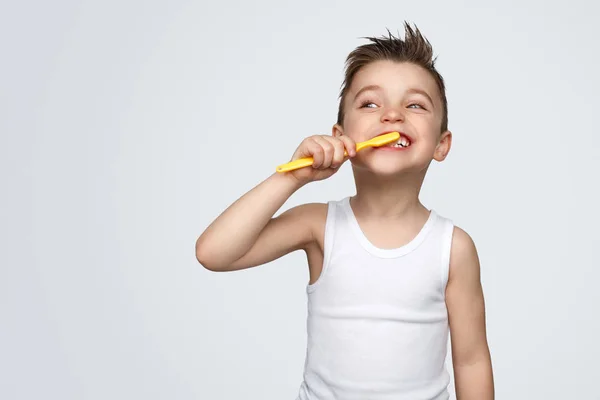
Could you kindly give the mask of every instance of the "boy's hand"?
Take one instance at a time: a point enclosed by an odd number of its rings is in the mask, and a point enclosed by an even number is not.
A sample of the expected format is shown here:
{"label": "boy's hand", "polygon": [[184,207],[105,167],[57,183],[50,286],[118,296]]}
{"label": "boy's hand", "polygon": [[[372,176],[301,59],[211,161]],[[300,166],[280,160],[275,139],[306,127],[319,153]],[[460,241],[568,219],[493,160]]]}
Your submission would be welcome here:
{"label": "boy's hand", "polygon": [[[292,156],[292,161],[305,157],[313,157],[313,165],[288,172],[303,184],[328,178],[337,172],[342,164],[347,160],[356,155],[356,144],[353,139],[344,135],[337,137],[322,135],[314,135],[303,140]],[[345,150],[348,154],[348,156],[343,155]]]}

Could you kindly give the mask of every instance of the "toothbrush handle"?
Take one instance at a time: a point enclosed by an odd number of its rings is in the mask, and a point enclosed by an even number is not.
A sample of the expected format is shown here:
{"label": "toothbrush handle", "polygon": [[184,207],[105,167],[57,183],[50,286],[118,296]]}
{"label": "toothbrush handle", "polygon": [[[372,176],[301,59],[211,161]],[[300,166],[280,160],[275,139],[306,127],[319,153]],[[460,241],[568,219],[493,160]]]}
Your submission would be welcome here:
{"label": "toothbrush handle", "polygon": [[[390,132],[381,136],[362,142],[356,144],[356,152],[368,147],[378,147],[396,140],[401,136],[398,132]],[[312,165],[314,161],[312,157],[306,157],[277,166],[276,171],[281,173],[290,171],[305,167]],[[347,157],[348,155],[347,151],[344,151],[344,157]]]}
{"label": "toothbrush handle", "polygon": [[306,158],[301,158],[278,166],[276,170],[281,173],[283,172],[287,172],[305,167],[313,165],[313,161],[314,161],[312,157],[304,157]]}
{"label": "toothbrush handle", "polygon": [[[283,172],[287,172],[305,167],[311,166],[314,161],[312,157],[304,157],[306,158],[301,158],[281,165],[276,168],[276,171],[281,173]],[[348,156],[347,151],[344,151],[344,157]]]}

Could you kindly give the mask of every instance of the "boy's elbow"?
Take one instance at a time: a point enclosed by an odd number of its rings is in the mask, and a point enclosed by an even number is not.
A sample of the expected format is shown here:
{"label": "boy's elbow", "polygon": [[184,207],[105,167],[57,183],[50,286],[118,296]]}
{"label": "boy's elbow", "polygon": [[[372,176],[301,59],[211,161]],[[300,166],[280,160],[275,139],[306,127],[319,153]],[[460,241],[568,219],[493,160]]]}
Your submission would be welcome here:
{"label": "boy's elbow", "polygon": [[203,267],[208,270],[213,271],[215,270],[214,266],[205,258],[204,254],[198,251],[196,251],[196,258],[199,264]]}
{"label": "boy's elbow", "polygon": [[210,271],[216,272],[220,272],[225,271],[225,268],[221,266],[217,263],[213,261],[202,253],[200,252],[196,252],[196,258],[200,265],[206,269]]}
{"label": "boy's elbow", "polygon": [[218,264],[215,259],[211,256],[210,251],[199,239],[196,243],[195,250],[196,258],[200,265],[201,265],[206,269],[211,271],[218,272],[224,270]]}

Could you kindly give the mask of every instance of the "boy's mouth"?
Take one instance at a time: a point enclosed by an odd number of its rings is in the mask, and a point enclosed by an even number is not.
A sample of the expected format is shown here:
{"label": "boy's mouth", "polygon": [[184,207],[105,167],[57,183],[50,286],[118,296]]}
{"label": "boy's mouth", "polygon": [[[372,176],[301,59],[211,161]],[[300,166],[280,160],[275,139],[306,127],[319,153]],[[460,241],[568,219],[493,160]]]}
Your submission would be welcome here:
{"label": "boy's mouth", "polygon": [[405,148],[410,146],[412,142],[411,141],[408,137],[403,134],[401,134],[401,136],[399,140],[395,143],[388,145],[390,147],[398,147]]}
{"label": "boy's mouth", "polygon": [[[405,148],[410,147],[413,141],[409,136],[402,132],[398,132],[400,133],[400,138],[395,142],[389,144],[383,147],[401,148]],[[387,131],[383,134],[388,133]]]}

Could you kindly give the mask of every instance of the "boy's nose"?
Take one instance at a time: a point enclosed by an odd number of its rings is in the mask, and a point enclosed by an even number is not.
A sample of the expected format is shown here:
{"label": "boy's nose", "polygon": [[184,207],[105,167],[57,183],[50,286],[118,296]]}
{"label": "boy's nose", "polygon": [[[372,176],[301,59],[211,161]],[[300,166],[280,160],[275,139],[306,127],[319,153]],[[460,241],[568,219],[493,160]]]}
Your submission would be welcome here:
{"label": "boy's nose", "polygon": [[387,108],[383,114],[382,115],[382,122],[392,122],[403,121],[404,119],[404,115],[398,108],[392,107],[394,108]]}

